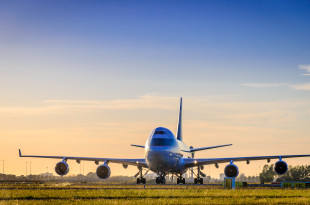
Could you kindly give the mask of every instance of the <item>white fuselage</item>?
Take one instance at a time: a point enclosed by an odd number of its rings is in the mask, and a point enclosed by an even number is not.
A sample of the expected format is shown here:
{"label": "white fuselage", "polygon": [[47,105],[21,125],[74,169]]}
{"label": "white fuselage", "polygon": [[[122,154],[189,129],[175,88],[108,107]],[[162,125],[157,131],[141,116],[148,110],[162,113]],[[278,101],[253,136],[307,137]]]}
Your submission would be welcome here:
{"label": "white fuselage", "polygon": [[159,128],[154,129],[146,142],[145,147],[145,159],[148,166],[150,170],[158,174],[178,173],[182,173],[186,172],[184,165],[183,158],[190,158],[191,156],[189,152],[190,148],[186,144],[179,140],[177,140],[173,133],[169,129],[161,127],[157,127]]}

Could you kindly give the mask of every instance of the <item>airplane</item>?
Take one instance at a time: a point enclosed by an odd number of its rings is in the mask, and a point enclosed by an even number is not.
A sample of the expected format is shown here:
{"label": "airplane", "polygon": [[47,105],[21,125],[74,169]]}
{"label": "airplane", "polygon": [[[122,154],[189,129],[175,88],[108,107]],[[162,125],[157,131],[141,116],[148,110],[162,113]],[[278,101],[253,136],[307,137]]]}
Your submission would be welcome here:
{"label": "airplane", "polygon": [[[172,174],[173,176],[177,176],[177,184],[186,184],[183,174],[190,170],[195,175],[194,182],[196,184],[203,184],[203,179],[206,175],[200,170],[204,170],[204,165],[214,165],[217,169],[220,163],[230,163],[225,167],[224,172],[226,177],[237,177],[239,173],[239,169],[233,162],[246,161],[247,164],[254,160],[265,160],[269,163],[271,159],[278,159],[274,166],[274,170],[278,175],[282,175],[286,173],[288,169],[288,164],[281,159],[288,158],[309,157],[310,155],[286,155],[264,156],[242,157],[212,158],[194,158],[195,152],[222,147],[231,146],[232,144],[195,148],[187,146],[183,141],[182,130],[182,97],[180,103],[176,136],[168,129],[163,127],[158,127],[153,130],[144,145],[130,145],[132,146],[145,149],[145,158],[132,159],[114,158],[101,158],[83,157],[61,156],[22,155],[20,148],[19,151],[19,157],[49,158],[52,159],[60,159],[62,160],[55,165],[55,172],[60,176],[66,175],[69,171],[69,166],[66,160],[75,160],[78,164],[82,161],[93,161],[97,165],[96,174],[101,179],[106,179],[110,177],[111,171],[108,165],[110,163],[117,163],[122,164],[125,169],[130,165],[132,166],[136,166],[139,170],[135,177],[137,177],[137,184],[146,184],[146,179],[143,177],[150,171],[151,171],[157,174],[156,181],[157,184],[165,184],[166,182],[165,176]],[[197,168],[197,174],[194,173],[193,168]],[[143,168],[147,171],[143,175]],[[104,162],[100,166],[99,162]]]}

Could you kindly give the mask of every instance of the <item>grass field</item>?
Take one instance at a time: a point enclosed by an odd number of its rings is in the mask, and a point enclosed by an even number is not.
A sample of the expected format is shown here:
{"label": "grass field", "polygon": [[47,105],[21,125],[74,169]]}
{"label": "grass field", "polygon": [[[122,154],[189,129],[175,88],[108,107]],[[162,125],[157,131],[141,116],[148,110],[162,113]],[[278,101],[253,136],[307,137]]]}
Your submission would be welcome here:
{"label": "grass field", "polygon": [[133,185],[111,185],[97,186],[87,185],[75,185],[61,184],[59,185],[16,185],[0,186],[0,204],[60,204],[139,204],[280,204],[310,204],[310,190],[304,189],[250,189],[242,188],[234,190],[225,190],[220,187],[201,186],[179,185],[181,186],[167,185],[160,186],[158,185],[147,185],[145,190],[143,186]]}

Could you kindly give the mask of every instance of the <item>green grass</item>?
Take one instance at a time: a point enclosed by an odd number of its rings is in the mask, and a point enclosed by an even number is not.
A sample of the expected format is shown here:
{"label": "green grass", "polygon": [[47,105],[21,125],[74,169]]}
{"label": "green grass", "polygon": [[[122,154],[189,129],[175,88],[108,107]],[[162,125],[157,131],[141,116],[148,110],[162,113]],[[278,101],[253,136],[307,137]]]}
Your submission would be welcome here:
{"label": "green grass", "polygon": [[[131,186],[112,186],[110,187],[125,188],[127,189],[98,189],[93,190],[85,189],[71,189],[78,186],[67,185],[61,186],[50,185],[45,187],[33,186],[19,186],[14,189],[0,189],[0,204],[60,204],[104,204],[150,204],[280,204],[310,204],[310,190],[302,189],[245,189],[227,190],[217,187],[217,188],[206,186],[155,186],[146,186],[146,189],[128,189]],[[144,187],[135,185],[133,188]],[[106,184],[103,188],[110,188]],[[102,187],[97,185],[89,187]],[[46,189],[46,187],[51,188],[57,188],[55,189]],[[62,187],[62,190],[56,187]],[[82,186],[86,188],[89,186]]]}

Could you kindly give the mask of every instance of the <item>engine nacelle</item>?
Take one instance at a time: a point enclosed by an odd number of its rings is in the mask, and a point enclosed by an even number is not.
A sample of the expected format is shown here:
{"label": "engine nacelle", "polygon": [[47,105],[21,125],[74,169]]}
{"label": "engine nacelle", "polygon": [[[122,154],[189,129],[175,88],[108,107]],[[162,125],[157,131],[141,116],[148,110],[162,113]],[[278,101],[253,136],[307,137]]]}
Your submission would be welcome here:
{"label": "engine nacelle", "polygon": [[57,174],[62,176],[67,174],[69,171],[69,165],[64,161],[60,161],[62,162],[58,162],[55,167],[55,171]]}
{"label": "engine nacelle", "polygon": [[224,170],[225,176],[228,177],[237,177],[239,173],[238,167],[234,164],[230,164],[226,166]]}
{"label": "engine nacelle", "polygon": [[279,175],[281,175],[285,174],[288,170],[288,166],[286,162],[284,161],[280,161],[282,160],[278,161],[275,163],[275,167],[274,168],[275,172]]}
{"label": "engine nacelle", "polygon": [[124,164],[126,163],[122,164],[124,169],[127,169],[128,168],[128,164]]}
{"label": "engine nacelle", "polygon": [[109,177],[111,173],[109,166],[108,166],[104,164],[103,164],[99,166],[98,167],[96,171],[97,176],[101,179],[105,179],[109,178]]}

